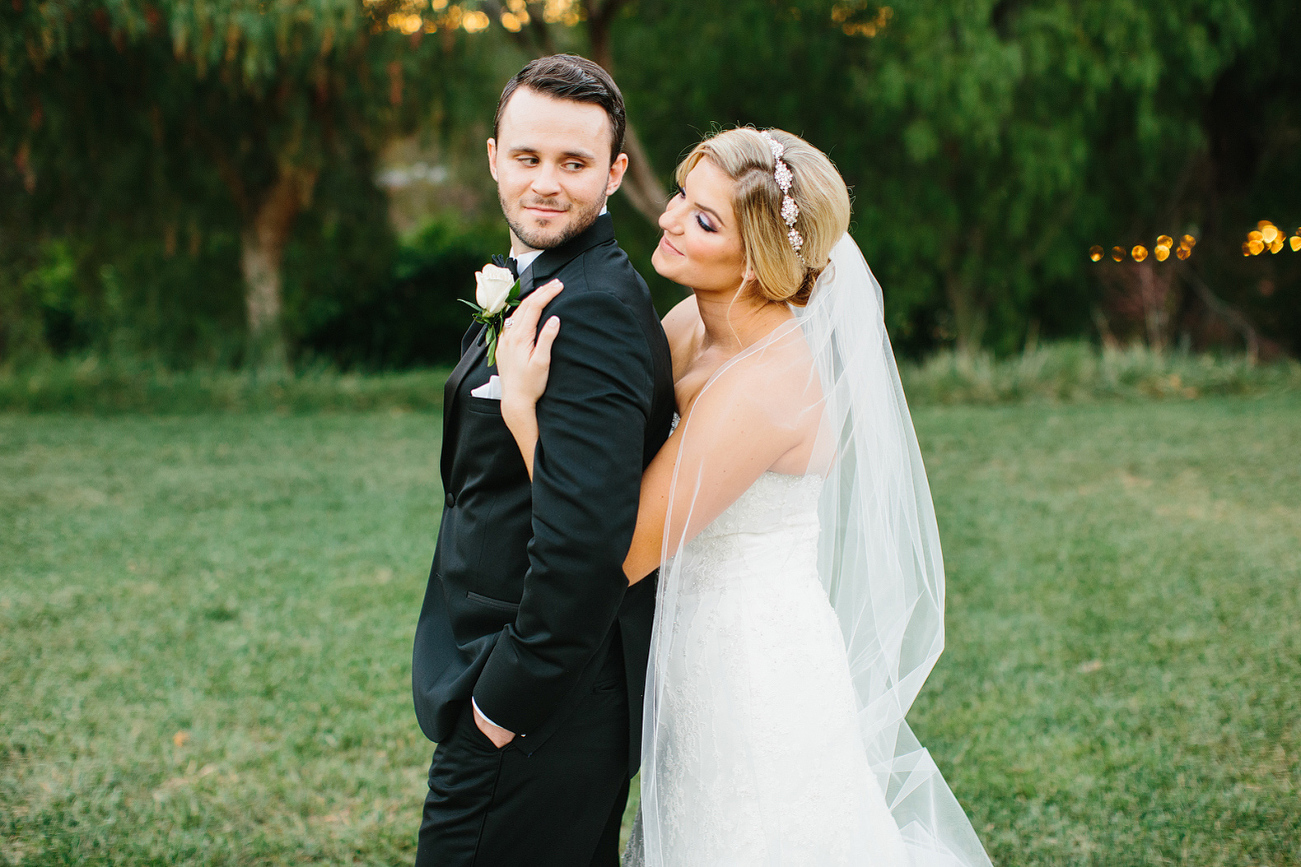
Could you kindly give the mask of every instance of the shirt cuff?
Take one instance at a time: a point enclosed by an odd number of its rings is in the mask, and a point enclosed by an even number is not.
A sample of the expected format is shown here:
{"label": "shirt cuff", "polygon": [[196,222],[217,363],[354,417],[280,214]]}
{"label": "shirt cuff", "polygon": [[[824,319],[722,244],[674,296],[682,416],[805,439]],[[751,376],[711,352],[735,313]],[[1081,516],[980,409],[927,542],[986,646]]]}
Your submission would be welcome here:
{"label": "shirt cuff", "polygon": [[477,704],[477,702],[472,696],[471,700],[474,711],[484,718],[484,720],[498,728],[504,728],[496,723],[485,714],[481,710]]}

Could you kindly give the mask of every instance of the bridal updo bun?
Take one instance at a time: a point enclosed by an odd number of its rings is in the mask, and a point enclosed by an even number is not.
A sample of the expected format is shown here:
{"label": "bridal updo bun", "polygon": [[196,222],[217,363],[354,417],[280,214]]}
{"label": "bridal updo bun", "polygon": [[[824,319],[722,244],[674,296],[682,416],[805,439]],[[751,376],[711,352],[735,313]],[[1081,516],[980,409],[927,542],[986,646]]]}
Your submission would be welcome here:
{"label": "bridal updo bun", "polygon": [[797,136],[774,128],[766,133],[785,147],[782,158],[793,175],[789,192],[800,210],[794,226],[804,240],[798,255],[788,236],[789,228],[782,215],[783,193],[775,178],[777,164],[770,144],[758,130],[746,127],[721,132],[699,143],[678,166],[676,176],[679,185],[701,159],[707,159],[736,182],[731,204],[738,219],[747,271],[756,275],[752,285],[756,293],[766,300],[801,306],[807,304],[815,282],[827,264],[831,249],[848,229],[851,207],[847,187],[827,155]]}

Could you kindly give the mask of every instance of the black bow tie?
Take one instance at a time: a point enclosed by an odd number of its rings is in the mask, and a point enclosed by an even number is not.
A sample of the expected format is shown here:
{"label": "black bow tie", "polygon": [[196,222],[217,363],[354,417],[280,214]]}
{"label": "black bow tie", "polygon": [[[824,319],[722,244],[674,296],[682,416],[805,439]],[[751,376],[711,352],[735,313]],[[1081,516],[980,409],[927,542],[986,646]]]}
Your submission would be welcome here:
{"label": "black bow tie", "polygon": [[519,279],[519,276],[516,259],[512,257],[507,258],[499,254],[494,254],[491,259],[492,263],[500,267],[507,268],[515,279]]}

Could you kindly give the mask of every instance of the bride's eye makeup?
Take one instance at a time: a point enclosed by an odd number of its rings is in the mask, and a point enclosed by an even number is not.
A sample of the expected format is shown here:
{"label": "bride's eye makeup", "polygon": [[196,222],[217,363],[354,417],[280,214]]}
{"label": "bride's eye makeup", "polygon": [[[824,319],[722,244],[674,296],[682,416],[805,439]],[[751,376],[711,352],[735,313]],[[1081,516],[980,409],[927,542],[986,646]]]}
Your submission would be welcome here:
{"label": "bride's eye makeup", "polygon": [[[698,225],[706,232],[715,233],[719,231],[718,227],[714,226],[703,213],[697,213],[695,219]],[[676,198],[680,197],[685,200],[686,194],[684,187],[679,183],[675,188],[672,198]]]}

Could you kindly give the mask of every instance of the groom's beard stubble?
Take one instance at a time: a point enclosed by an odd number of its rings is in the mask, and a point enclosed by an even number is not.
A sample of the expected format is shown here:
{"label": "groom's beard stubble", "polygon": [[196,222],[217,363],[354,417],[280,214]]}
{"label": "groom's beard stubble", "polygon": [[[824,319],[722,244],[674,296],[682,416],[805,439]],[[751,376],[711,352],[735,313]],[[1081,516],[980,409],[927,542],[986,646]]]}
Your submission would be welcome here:
{"label": "groom's beard stubble", "polygon": [[[561,246],[580,234],[595,222],[605,204],[604,196],[591,205],[581,206],[572,202],[566,214],[570,219],[564,226],[548,229],[536,229],[525,226],[517,215],[526,203],[521,203],[513,210],[499,191],[499,202],[509,227],[516,237],[534,250],[545,250]],[[560,210],[562,206],[559,201],[547,199],[529,201],[526,205]]]}

